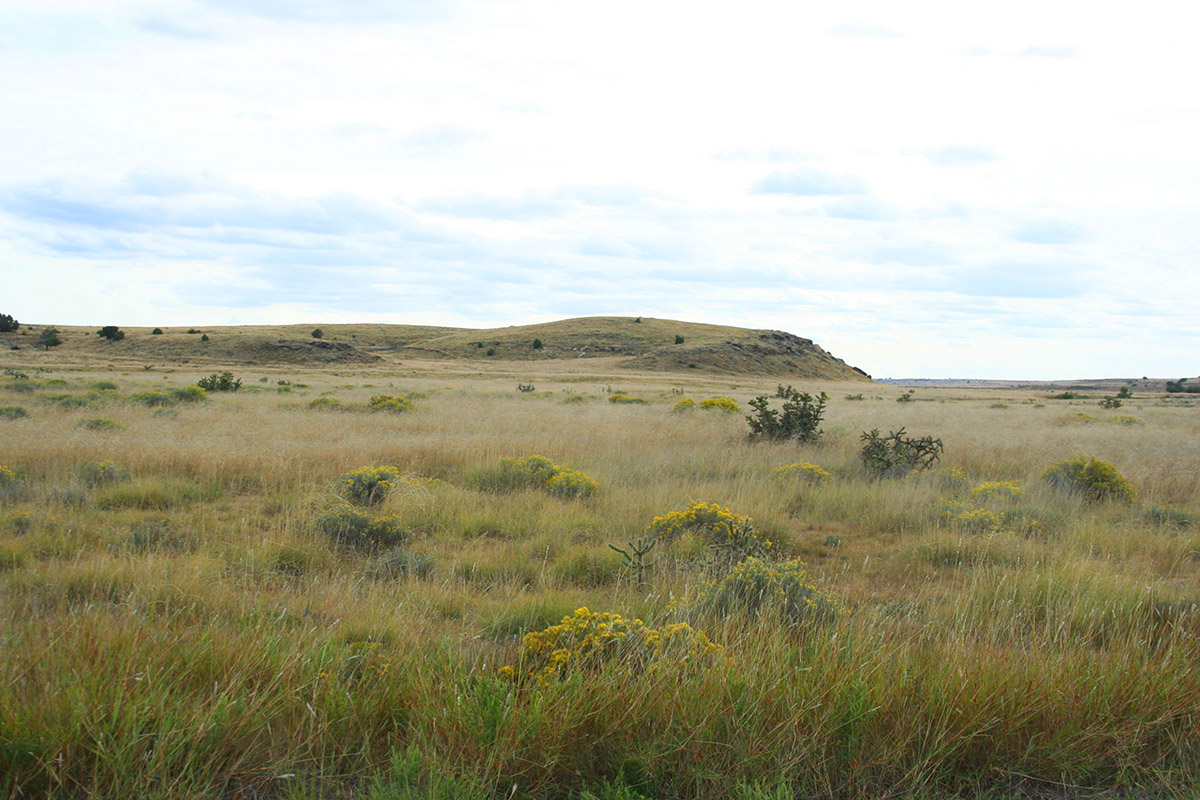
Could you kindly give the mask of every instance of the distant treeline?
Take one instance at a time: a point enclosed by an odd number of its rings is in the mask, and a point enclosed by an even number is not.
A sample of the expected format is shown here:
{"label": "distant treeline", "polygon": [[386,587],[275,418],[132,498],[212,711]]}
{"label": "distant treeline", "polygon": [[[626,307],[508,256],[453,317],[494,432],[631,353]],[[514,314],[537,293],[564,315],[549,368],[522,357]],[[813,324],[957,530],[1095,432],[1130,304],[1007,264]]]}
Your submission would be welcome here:
{"label": "distant treeline", "polygon": [[1166,381],[1166,393],[1200,393],[1200,384],[1187,385],[1188,378],[1182,378],[1177,381]]}

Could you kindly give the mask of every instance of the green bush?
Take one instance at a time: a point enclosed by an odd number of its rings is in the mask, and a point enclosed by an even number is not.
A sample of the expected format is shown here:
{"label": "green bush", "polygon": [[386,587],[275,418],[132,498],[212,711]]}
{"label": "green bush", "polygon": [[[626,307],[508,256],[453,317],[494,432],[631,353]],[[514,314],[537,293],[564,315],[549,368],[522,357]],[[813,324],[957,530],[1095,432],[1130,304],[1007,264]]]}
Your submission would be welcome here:
{"label": "green bush", "polygon": [[130,401],[148,407],[160,408],[172,405],[175,401],[168,393],[152,390],[133,394],[129,398]]}
{"label": "green bush", "polygon": [[400,479],[400,470],[394,466],[380,466],[376,467],[363,467],[344,474],[338,480],[338,488],[339,494],[352,502],[367,505],[377,504],[382,501],[389,491]]}
{"label": "green bush", "polygon": [[1082,496],[1090,500],[1113,500],[1121,502],[1130,503],[1136,499],[1136,492],[1134,488],[1111,463],[1083,455],[1079,455],[1071,459],[1059,462],[1047,468],[1043,474],[1043,479],[1055,488]]}
{"label": "green bush", "polygon": [[179,552],[194,549],[196,542],[191,536],[173,530],[167,520],[156,520],[141,523],[131,528],[129,532],[120,542],[122,549],[132,553],[142,554],[150,552],[165,551]]}
{"label": "green bush", "polygon": [[436,559],[431,556],[419,553],[413,553],[401,546],[396,546],[379,555],[371,565],[369,574],[373,577],[379,579],[415,578],[420,579],[428,578],[436,567]]}
{"label": "green bush", "polygon": [[92,404],[88,398],[82,396],[69,394],[45,394],[42,399],[45,403],[62,408],[93,408]]}
{"label": "green bush", "polygon": [[930,436],[920,437],[905,436],[905,427],[898,430],[882,437],[877,429],[862,433],[859,439],[864,443],[859,457],[866,468],[877,477],[895,477],[930,468],[938,461],[944,448],[941,440]]}
{"label": "green bush", "polygon": [[1188,528],[1196,526],[1200,521],[1200,515],[1176,505],[1167,505],[1165,506],[1152,506],[1146,510],[1146,517],[1156,524],[1180,528]]}
{"label": "green bush", "polygon": [[523,458],[502,458],[497,466],[477,469],[467,479],[467,486],[483,491],[506,492],[529,488],[545,490],[554,495],[567,498],[587,497],[599,490],[598,482],[581,472],[555,464],[544,456],[535,455]]}
{"label": "green bush", "polygon": [[388,394],[380,394],[369,397],[368,406],[369,410],[396,413],[401,413],[413,410],[416,406],[408,398],[401,396],[395,396]]}
{"label": "green bush", "polygon": [[92,390],[105,391],[117,391],[119,388],[115,382],[109,381],[99,381],[91,383],[88,388]]}
{"label": "green bush", "polygon": [[409,532],[395,516],[375,518],[365,511],[347,504],[341,503],[317,515],[315,522],[316,528],[337,545],[360,551],[373,551],[398,547],[409,538]]}
{"label": "green bush", "polygon": [[163,335],[164,331],[160,328],[159,327],[155,327],[152,331],[152,335]]}
{"label": "green bush", "polygon": [[7,405],[5,406],[0,406],[0,419],[4,419],[13,420],[29,417],[29,412],[23,407],[15,405]]}
{"label": "green bush", "polygon": [[609,402],[615,404],[646,404],[647,401],[641,398],[631,396],[621,393],[614,393],[609,396]]}
{"label": "green bush", "polygon": [[837,616],[842,608],[834,597],[810,581],[803,561],[796,559],[780,562],[770,562],[757,557],[749,557],[739,563],[719,581],[706,585],[695,603],[703,611],[723,616],[739,615],[753,619],[763,614],[777,614],[783,619],[794,623],[804,619],[827,619]]}
{"label": "green bush", "polygon": [[351,406],[342,404],[338,399],[329,397],[319,397],[310,401],[307,407],[312,410],[337,411],[346,411],[351,410]]}
{"label": "green bush", "polygon": [[120,330],[118,326],[109,325],[103,327],[97,331],[97,335],[102,338],[112,341],[118,341],[125,338],[125,332]]}
{"label": "green bush", "polygon": [[324,335],[323,329],[319,328],[315,328],[311,333],[312,338],[317,339],[323,339]]}
{"label": "green bush", "polygon": [[758,396],[748,404],[754,409],[754,414],[746,418],[750,425],[750,439],[785,440],[796,440],[802,442],[816,442],[822,433],[819,427],[828,398],[824,392],[815,397],[806,393],[802,393],[790,386],[785,387],[780,384],[774,397],[784,400],[780,411],[771,409],[766,395]]}
{"label": "green bush", "polygon": [[213,374],[207,377],[199,379],[196,385],[200,388],[206,391],[217,392],[237,392],[241,387],[242,382],[240,378],[235,378],[232,372],[225,371],[219,374]]}

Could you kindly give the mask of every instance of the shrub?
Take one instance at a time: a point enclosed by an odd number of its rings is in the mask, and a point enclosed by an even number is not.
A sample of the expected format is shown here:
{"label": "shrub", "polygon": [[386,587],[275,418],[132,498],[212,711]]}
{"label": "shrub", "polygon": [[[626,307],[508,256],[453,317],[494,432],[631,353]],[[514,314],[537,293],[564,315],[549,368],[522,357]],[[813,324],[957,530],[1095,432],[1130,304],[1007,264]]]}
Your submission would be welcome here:
{"label": "shrub", "polygon": [[536,350],[543,349],[544,345],[540,338],[535,338],[532,343],[532,348]]}
{"label": "shrub", "polygon": [[42,330],[39,337],[39,343],[43,348],[47,350],[53,347],[61,345],[62,340],[58,330],[52,327],[47,327]]}
{"label": "shrub", "polygon": [[929,479],[941,490],[955,492],[965,491],[969,486],[970,482],[964,470],[959,467],[944,467],[931,469],[924,473],[925,477]]}
{"label": "shrub", "polygon": [[824,485],[832,481],[832,474],[817,465],[806,462],[799,462],[776,468],[772,473],[772,477],[779,481],[798,481],[804,484],[816,486]]}
{"label": "shrub", "polygon": [[369,397],[368,406],[369,410],[374,411],[397,413],[401,413],[413,410],[415,406],[408,398],[401,396],[396,396],[388,394],[380,394]]}
{"label": "shrub", "polygon": [[307,407],[312,410],[339,411],[344,411],[351,410],[349,406],[342,404],[338,399],[327,397],[320,397],[314,399],[309,402]]}
{"label": "shrub", "polygon": [[[526,634],[522,641],[520,662],[524,670],[541,684],[546,684],[573,671],[597,672],[607,667],[628,670],[636,674],[665,667],[704,667],[714,664],[723,649],[686,623],[668,625],[658,629],[649,628],[640,619],[626,620],[617,614],[593,612],[584,607],[567,616],[558,624],[537,632]],[[518,677],[516,669],[510,666],[500,669],[501,676]]]}
{"label": "shrub", "polygon": [[317,339],[322,339],[324,335],[324,331],[320,328],[316,328],[310,334],[312,338]]}
{"label": "shrub", "polygon": [[685,340],[684,336],[680,335],[675,335],[674,339],[674,343],[678,345],[679,344],[684,344]]}
{"label": "shrub", "polygon": [[741,408],[733,399],[726,397],[720,397],[706,399],[700,402],[700,408],[707,410],[715,410],[730,414],[740,412]]}
{"label": "shrub", "polygon": [[487,491],[513,491],[525,488],[543,489],[557,496],[570,498],[590,496],[600,489],[598,482],[581,472],[555,464],[544,456],[535,455],[523,458],[503,458],[497,468],[487,468],[475,471],[468,479],[468,486]]}
{"label": "shrub", "polygon": [[1114,500],[1131,504],[1136,498],[1136,492],[1134,488],[1111,463],[1083,455],[1079,455],[1071,459],[1059,462],[1047,468],[1043,474],[1043,479],[1057,489],[1080,495],[1090,500]]}
{"label": "shrub", "polygon": [[77,426],[88,430],[97,431],[114,431],[123,430],[124,426],[114,420],[107,418],[91,418],[89,419],[81,419],[77,422]]}
{"label": "shrub", "polygon": [[1152,506],[1146,510],[1146,515],[1149,520],[1157,524],[1182,528],[1188,528],[1196,526],[1200,521],[1200,515],[1176,505],[1169,505],[1165,506]]}
{"label": "shrub", "polygon": [[6,314],[0,314],[0,332],[13,332],[19,329],[20,324],[12,315]]}
{"label": "shrub", "polygon": [[102,460],[81,465],[76,471],[84,484],[91,487],[119,482],[128,479],[129,475],[126,471],[122,469],[111,460]]}
{"label": "shrub", "polygon": [[130,401],[149,407],[155,407],[159,408],[172,405],[175,401],[171,396],[163,392],[151,390],[137,393],[129,397]]}
{"label": "shrub", "polygon": [[616,404],[645,404],[647,401],[643,399],[620,393],[614,393],[609,396],[609,402]]}
{"label": "shrub", "polygon": [[171,399],[178,402],[189,403],[198,403],[208,401],[208,396],[206,390],[198,385],[190,385],[173,389],[168,393]]}
{"label": "shrub", "polygon": [[63,408],[90,408],[93,406],[87,398],[82,396],[67,394],[48,394],[43,396],[44,402],[56,406]]}
{"label": "shrub", "polygon": [[125,332],[120,330],[118,326],[109,325],[101,328],[96,334],[100,337],[112,341],[118,341],[125,338]]}
{"label": "shrub", "polygon": [[1127,386],[1121,386],[1117,393],[1116,398],[1121,399],[1131,399],[1133,396],[1131,389]]}
{"label": "shrub", "polygon": [[574,394],[566,397],[561,401],[565,404],[581,404],[587,402],[588,395]]}
{"label": "shrub", "polygon": [[114,382],[110,381],[99,381],[91,383],[88,389],[100,391],[115,391],[119,389],[118,385]]}
{"label": "shrub", "polygon": [[233,372],[225,371],[219,374],[213,374],[205,378],[198,380],[196,385],[200,388],[206,391],[225,392],[234,392],[240,389],[242,382],[240,378],[236,379],[232,373]]}
{"label": "shrub", "polygon": [[844,399],[850,401],[863,401],[864,397],[862,393],[852,394],[854,395],[849,394],[845,395]]}
{"label": "shrub", "polygon": [[914,398],[915,390],[910,389],[896,398],[896,402],[901,403],[906,403],[913,402]]}
{"label": "shrub", "polygon": [[818,397],[779,385],[775,397],[783,399],[782,409],[777,411],[769,407],[769,400],[765,395],[757,397],[749,403],[756,413],[746,418],[750,426],[750,439],[787,440],[792,439],[804,442],[816,442],[822,433],[819,427],[828,397],[823,391]]}
{"label": "shrub", "polygon": [[155,327],[152,331],[152,335],[163,335],[164,331],[160,328],[159,327]]}
{"label": "shrub", "polygon": [[396,466],[380,466],[378,467],[363,467],[344,474],[338,479],[338,488],[339,494],[352,502],[367,505],[377,504],[382,501],[394,484],[400,480],[400,472]]}
{"label": "shrub", "polygon": [[16,485],[17,481],[14,471],[10,468],[4,465],[0,465],[0,489],[7,488]]}
{"label": "shrub", "polygon": [[694,410],[697,404],[692,398],[685,398],[675,403],[672,409],[673,412],[682,412]]}
{"label": "shrub", "polygon": [[773,543],[754,528],[753,520],[749,517],[737,514],[723,506],[696,501],[681,512],[671,512],[653,519],[647,529],[650,538],[670,542],[687,533],[698,535],[713,549],[725,552],[738,558],[750,555],[764,555],[773,547]]}
{"label": "shrub", "polygon": [[878,429],[862,433],[860,439],[863,443],[860,457],[868,471],[879,477],[894,477],[930,468],[939,458],[944,448],[941,440],[930,436],[920,437],[907,437],[903,426],[899,431],[891,432],[886,437],[880,435]]}
{"label": "shrub", "polygon": [[756,619],[762,613],[774,613],[793,623],[808,618],[828,619],[840,613],[840,605],[832,596],[812,583],[807,574],[804,562],[798,559],[775,563],[755,557],[749,557],[739,563],[721,580],[707,585],[697,599],[697,607],[708,612],[723,615],[740,615]]}
{"label": "shrub", "polygon": [[369,574],[373,577],[378,579],[413,578],[422,579],[429,578],[436,566],[436,559],[431,556],[419,553],[413,553],[401,546],[396,546],[381,554],[371,565]]}
{"label": "shrub", "polygon": [[194,548],[195,541],[187,535],[173,530],[167,520],[155,520],[141,523],[131,528],[129,532],[121,541],[122,548],[133,553],[145,553],[157,551],[184,551]]}
{"label": "shrub", "polygon": [[530,393],[535,391],[535,386],[531,383],[526,384],[518,384],[517,388],[519,392],[524,393]]}
{"label": "shrub", "polygon": [[599,488],[598,482],[580,471],[559,467],[557,472],[545,485],[547,491],[553,495],[566,498],[588,497],[595,493]]}
{"label": "shrub", "polygon": [[365,511],[343,503],[330,508],[317,516],[315,522],[316,528],[336,544],[350,549],[366,552],[397,547],[409,538],[409,532],[395,516],[375,518]]}
{"label": "shrub", "polygon": [[1111,396],[1107,396],[1100,400],[1098,404],[1102,409],[1113,410],[1120,408],[1122,405],[1122,400]]}
{"label": "shrub", "polygon": [[205,342],[209,341],[209,335],[205,333],[201,335],[201,342]]}
{"label": "shrub", "polygon": [[979,500],[986,500],[995,498],[1016,499],[1023,491],[1018,481],[994,481],[981,484],[971,490],[971,496]]}
{"label": "shrub", "polygon": [[29,417],[29,412],[23,407],[15,405],[0,406],[0,419],[4,419],[13,420]]}

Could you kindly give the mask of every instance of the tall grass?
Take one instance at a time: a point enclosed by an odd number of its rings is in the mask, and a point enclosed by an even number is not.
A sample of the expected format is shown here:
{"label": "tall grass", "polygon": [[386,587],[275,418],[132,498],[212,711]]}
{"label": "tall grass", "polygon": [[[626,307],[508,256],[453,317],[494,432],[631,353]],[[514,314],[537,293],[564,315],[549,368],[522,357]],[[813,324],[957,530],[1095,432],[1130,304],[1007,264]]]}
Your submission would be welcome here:
{"label": "tall grass", "polygon": [[[923,393],[912,403],[872,400],[830,404],[823,441],[815,445],[750,444],[742,418],[721,414],[672,414],[671,383],[625,375],[618,385],[652,401],[645,406],[562,402],[564,388],[603,396],[605,381],[541,375],[538,394],[518,394],[507,377],[310,374],[290,393],[242,392],[163,415],[120,398],[172,381],[121,379],[103,412],[125,428],[101,433],[79,428],[77,409],[47,403],[2,432],[0,462],[16,476],[0,503],[0,791],[12,797],[518,797],[701,798],[1030,796],[1200,792],[1200,590],[1200,528],[1159,524],[1139,506],[1086,502],[1040,483],[1045,466],[1081,452],[1114,462],[1146,502],[1200,513],[1200,408],[1141,414],[1145,425],[1061,425],[1054,401],[1039,409],[1016,392],[1000,393],[1008,409],[990,409],[993,394]],[[726,568],[692,537],[656,547],[645,583],[608,546],[643,537],[652,519],[700,499],[752,517],[781,558],[803,556],[811,578],[848,609],[833,621],[707,611],[693,599]],[[583,605],[663,627],[686,621],[724,647],[722,659],[704,668],[615,661],[543,684],[500,671],[521,666],[521,635],[551,626]],[[901,428],[945,441],[944,465],[964,469],[970,482],[1017,481],[1023,494],[985,507],[1046,523],[1030,530],[979,532],[937,513],[947,501],[973,502],[965,489],[922,477],[875,480],[858,463],[859,431]],[[337,502],[337,476],[373,464],[437,482],[400,482],[370,514],[392,516],[409,534],[402,549],[432,565],[421,574],[379,569],[384,554],[339,547],[315,527],[317,516]],[[504,458],[537,455],[585,472],[601,484],[592,496],[569,500],[531,488],[500,493],[471,487],[469,475]],[[327,392],[350,405],[382,392],[416,392],[416,410],[403,416],[309,410],[307,399]],[[773,469],[799,460],[818,464],[834,476],[823,486],[776,481]],[[688,391],[745,400],[772,388],[706,380]],[[123,480],[89,486],[79,467],[104,459],[120,467]],[[65,390],[83,392],[96,376],[71,376]]]}

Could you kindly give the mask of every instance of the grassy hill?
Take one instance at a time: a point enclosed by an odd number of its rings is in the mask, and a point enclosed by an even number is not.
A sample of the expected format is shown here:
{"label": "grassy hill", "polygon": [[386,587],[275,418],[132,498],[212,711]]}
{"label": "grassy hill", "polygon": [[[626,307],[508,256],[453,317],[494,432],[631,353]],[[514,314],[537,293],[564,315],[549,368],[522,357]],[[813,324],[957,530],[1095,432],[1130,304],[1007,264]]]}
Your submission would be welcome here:
{"label": "grassy hill", "polygon": [[[692,370],[715,374],[768,375],[795,378],[841,380],[868,380],[866,373],[843,362],[808,340],[788,333],[658,319],[622,317],[585,317],[532,325],[487,329],[377,324],[292,325],[284,326],[212,326],[201,328],[163,328],[161,335],[148,328],[123,328],[126,337],[116,342],[97,337],[95,328],[60,326],[63,344],[54,349],[57,360],[94,360],[262,365],[279,364],[320,366],[384,364],[416,359],[439,361],[472,360],[502,362],[561,359],[607,359],[609,368],[670,372]],[[0,337],[0,347],[34,350],[40,328],[36,326]],[[320,327],[322,338],[312,337],[314,327]]]}

